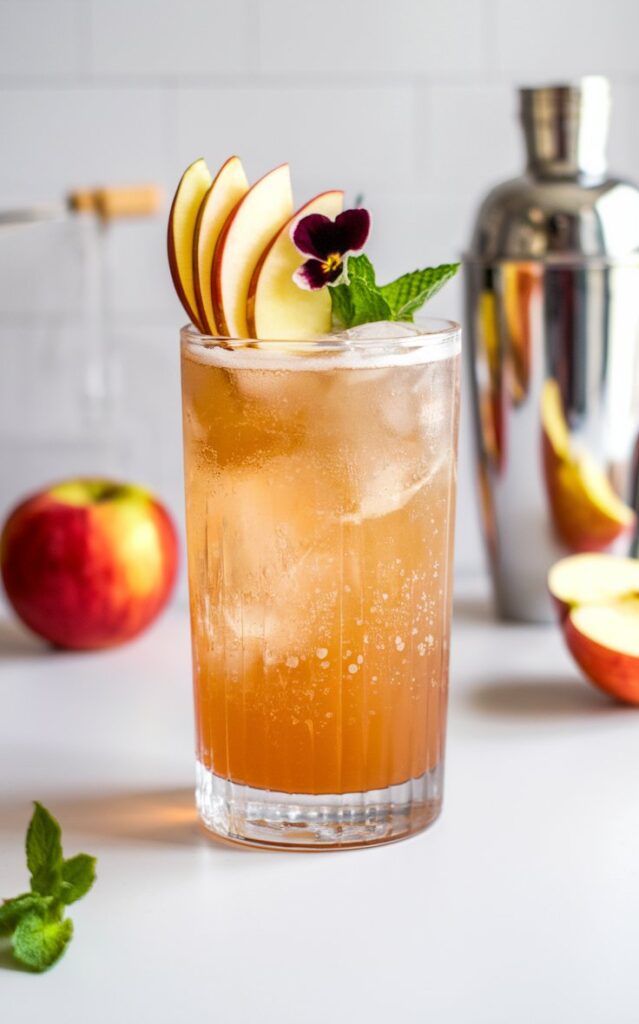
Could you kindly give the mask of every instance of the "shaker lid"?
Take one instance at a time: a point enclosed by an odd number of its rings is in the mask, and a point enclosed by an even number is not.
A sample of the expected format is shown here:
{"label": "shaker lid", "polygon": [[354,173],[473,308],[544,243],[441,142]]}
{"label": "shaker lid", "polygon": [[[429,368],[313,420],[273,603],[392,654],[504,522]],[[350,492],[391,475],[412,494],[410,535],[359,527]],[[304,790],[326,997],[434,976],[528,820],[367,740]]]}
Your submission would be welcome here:
{"label": "shaker lid", "polygon": [[577,263],[591,259],[609,261],[639,258],[639,189],[629,182],[607,177],[605,153],[610,105],[609,82],[601,76],[590,76],[575,84],[559,84],[519,89],[520,112],[527,153],[527,174],[503,183],[489,193],[479,210],[466,259],[488,262],[511,259]]}
{"label": "shaker lid", "polygon": [[583,177],[594,181],[603,179],[606,172],[606,149],[610,111],[610,84],[604,76],[587,76],[576,84],[564,84],[521,88],[519,92],[520,102],[520,115],[525,138],[529,170],[540,178],[553,179]]}

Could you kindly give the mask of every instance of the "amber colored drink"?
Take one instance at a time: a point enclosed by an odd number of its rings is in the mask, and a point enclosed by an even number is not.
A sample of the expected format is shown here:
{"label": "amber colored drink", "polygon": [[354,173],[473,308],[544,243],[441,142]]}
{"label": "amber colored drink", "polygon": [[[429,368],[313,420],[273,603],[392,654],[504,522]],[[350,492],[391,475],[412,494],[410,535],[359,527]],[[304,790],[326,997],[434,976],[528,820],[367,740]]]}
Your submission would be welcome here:
{"label": "amber colored drink", "polygon": [[200,811],[209,828],[244,840],[296,845],[350,845],[392,839],[425,826],[439,811],[447,690],[460,335],[454,324],[404,338],[332,344],[236,346],[231,350],[186,328],[181,335],[187,520]]}

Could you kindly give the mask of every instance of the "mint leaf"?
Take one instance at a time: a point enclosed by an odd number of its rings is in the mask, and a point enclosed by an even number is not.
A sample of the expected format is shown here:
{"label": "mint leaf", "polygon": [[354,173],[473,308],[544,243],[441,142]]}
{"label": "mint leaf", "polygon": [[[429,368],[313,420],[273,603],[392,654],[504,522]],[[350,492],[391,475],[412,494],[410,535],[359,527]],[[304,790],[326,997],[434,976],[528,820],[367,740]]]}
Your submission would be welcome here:
{"label": "mint leaf", "polygon": [[377,287],[370,287],[364,280],[356,279],[351,282],[352,315],[347,326],[351,327],[370,322],[392,320],[392,311],[390,305]]}
{"label": "mint leaf", "polygon": [[24,893],[12,899],[4,901],[0,906],[0,935],[9,935],[13,932],[21,918],[32,910],[45,911],[51,903],[51,898],[32,893]]}
{"label": "mint leaf", "polygon": [[61,831],[58,822],[37,800],[34,804],[35,808],[27,831],[26,842],[27,865],[31,874],[31,891],[44,895],[57,895],[60,889],[62,878],[62,860]]}
{"label": "mint leaf", "polygon": [[423,304],[440,290],[446,282],[456,274],[460,264],[456,263],[426,268],[406,274],[381,288],[381,292],[391,307],[393,320],[412,320],[414,314]]}
{"label": "mint leaf", "polygon": [[330,289],[333,316],[344,329],[374,321],[412,321],[414,313],[446,283],[459,270],[459,264],[446,264],[409,273],[384,286],[377,286],[373,264],[365,254],[348,257],[342,277]]}
{"label": "mint leaf", "polygon": [[347,284],[343,283],[339,283],[328,287],[332,304],[332,313],[334,318],[344,327],[350,326],[353,313],[353,307],[351,293]]}
{"label": "mint leaf", "polygon": [[65,904],[70,904],[82,898],[91,888],[95,880],[96,875],[95,868],[97,859],[83,852],[65,861],[62,866],[62,899]]}
{"label": "mint leaf", "polygon": [[73,922],[69,919],[59,920],[49,915],[44,915],[32,910],[20,920],[14,932],[12,942],[14,954],[18,960],[35,971],[42,971],[53,965],[63,953],[73,934]]}
{"label": "mint leaf", "polygon": [[370,260],[363,252],[361,255],[347,257],[346,265],[346,273],[347,283],[353,282],[353,280],[358,280],[363,282],[372,289],[377,289],[374,268]]}
{"label": "mint leaf", "polygon": [[333,315],[345,329],[372,321],[387,320],[391,318],[391,308],[375,281],[375,273],[372,263],[365,254],[348,257],[343,280],[330,288]]}
{"label": "mint leaf", "polygon": [[31,874],[31,891],[0,903],[0,935],[12,935],[12,944],[15,957],[36,972],[45,970],[58,960],[71,939],[73,932],[73,922],[63,917],[65,904],[70,904],[81,898],[89,891],[95,879],[95,858],[83,852],[64,861],[62,849],[60,825],[40,803],[35,802],[33,814],[27,830],[26,845],[27,864]]}

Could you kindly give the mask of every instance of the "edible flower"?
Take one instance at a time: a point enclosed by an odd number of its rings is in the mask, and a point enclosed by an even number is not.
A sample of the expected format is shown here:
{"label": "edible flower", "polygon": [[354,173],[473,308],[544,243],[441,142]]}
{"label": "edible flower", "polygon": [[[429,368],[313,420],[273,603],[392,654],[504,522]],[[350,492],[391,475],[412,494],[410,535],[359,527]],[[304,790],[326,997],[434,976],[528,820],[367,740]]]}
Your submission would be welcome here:
{"label": "edible flower", "polygon": [[311,214],[299,220],[292,230],[291,237],[296,248],[304,255],[310,257],[294,272],[293,279],[298,286],[308,290],[316,290],[335,283],[342,275],[348,255],[361,252],[368,238],[370,227],[370,214],[365,208],[354,208],[342,212],[333,220],[323,214]]}

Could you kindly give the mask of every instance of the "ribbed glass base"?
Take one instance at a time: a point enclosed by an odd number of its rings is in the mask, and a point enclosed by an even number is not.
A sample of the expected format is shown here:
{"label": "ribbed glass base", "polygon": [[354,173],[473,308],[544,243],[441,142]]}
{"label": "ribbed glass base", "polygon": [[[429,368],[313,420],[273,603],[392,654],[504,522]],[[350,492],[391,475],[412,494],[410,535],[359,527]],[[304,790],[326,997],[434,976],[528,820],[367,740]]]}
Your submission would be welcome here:
{"label": "ribbed glass base", "polygon": [[291,794],[259,789],[233,783],[214,774],[197,762],[196,798],[199,814],[206,828],[222,837],[247,844],[285,849],[316,850],[344,849],[393,842],[422,831],[436,819],[441,809],[442,795],[442,764],[418,778],[380,790],[334,795]]}

